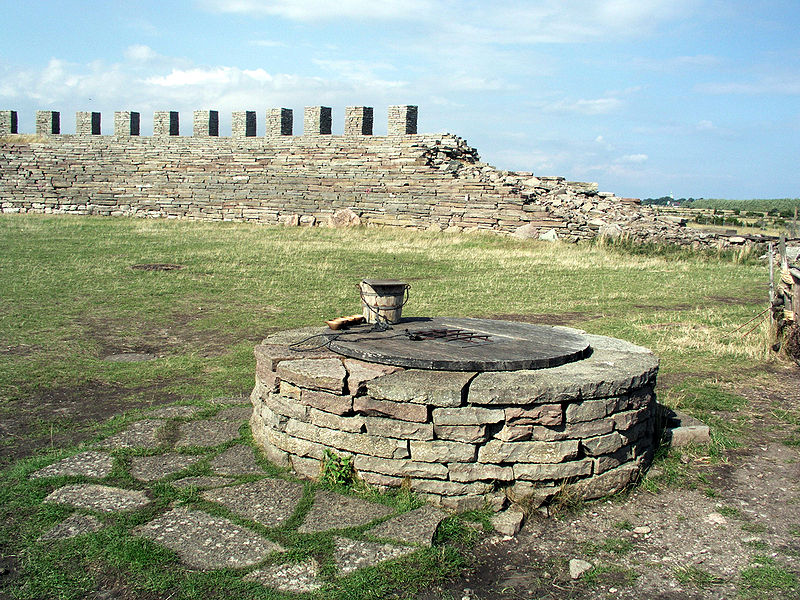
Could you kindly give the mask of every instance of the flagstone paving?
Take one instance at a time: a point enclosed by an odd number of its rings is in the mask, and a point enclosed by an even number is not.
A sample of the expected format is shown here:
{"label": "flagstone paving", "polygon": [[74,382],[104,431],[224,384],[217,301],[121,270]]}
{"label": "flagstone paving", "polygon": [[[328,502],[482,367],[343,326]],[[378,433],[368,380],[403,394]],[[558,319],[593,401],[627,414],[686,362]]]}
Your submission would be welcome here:
{"label": "flagstone paving", "polygon": [[228,449],[210,461],[210,465],[214,472],[225,475],[263,474],[263,469],[257,464],[253,448],[247,445],[239,444]]}
{"label": "flagstone paving", "polygon": [[343,576],[360,568],[370,566],[414,552],[417,548],[410,546],[402,546],[376,542],[349,539],[337,536],[334,540],[334,558],[339,571]]}
{"label": "flagstone paving", "polygon": [[62,521],[54,526],[39,538],[40,541],[66,539],[93,532],[98,531],[103,528],[103,524],[96,516],[74,513]]}
{"label": "flagstone paving", "polygon": [[108,476],[111,472],[114,460],[112,456],[106,453],[95,451],[86,451],[61,460],[37,471],[33,473],[30,477],[35,478],[65,476],[81,476],[97,478],[102,478]]}
{"label": "flagstone paving", "polygon": [[186,455],[170,452],[170,453],[152,456],[132,457],[130,471],[131,475],[136,479],[142,481],[154,481],[181,471],[203,459],[203,456]]}
{"label": "flagstone paving", "polygon": [[249,581],[256,581],[266,586],[285,592],[303,593],[315,591],[321,587],[322,581],[318,579],[319,573],[319,566],[316,560],[312,558],[302,563],[290,563],[271,565],[269,567],[251,572],[242,579]]}
{"label": "flagstone paving", "polygon": [[426,505],[416,509],[396,516],[370,529],[367,533],[370,537],[393,540],[399,542],[422,545],[428,547],[432,546],[434,534],[438,525],[448,515],[443,511],[431,506]]}
{"label": "flagstone paving", "polygon": [[268,527],[278,527],[294,513],[299,502],[303,495],[303,484],[276,479],[264,479],[254,482],[206,491],[201,494],[207,500],[221,504],[238,515],[249,518]]}
{"label": "flagstone paving", "polygon": [[207,489],[221,487],[234,483],[236,480],[229,477],[207,476],[193,476],[184,478],[171,482],[173,486],[180,488],[185,488],[194,487],[200,489]]}
{"label": "flagstone paving", "polygon": [[[198,474],[170,482],[177,489],[201,488],[199,505],[193,495],[183,496],[156,516],[130,532],[173,550],[183,564],[193,569],[209,570],[223,568],[242,569],[242,577],[280,591],[299,593],[310,592],[332,583],[331,574],[320,576],[320,557],[336,565],[336,577],[414,552],[422,546],[430,546],[439,523],[448,515],[442,510],[426,506],[397,516],[392,507],[320,488],[308,487],[314,496],[310,506],[303,502],[308,484],[268,476],[259,465],[253,447],[241,440],[220,452],[214,448],[238,439],[240,426],[249,420],[250,408],[243,405],[246,398],[216,398],[212,403],[223,407],[211,418],[188,420],[207,410],[201,406],[173,406],[151,411],[147,418],[133,423],[96,445],[109,451],[88,450],[56,462],[33,473],[30,477],[43,478],[67,475],[96,479],[97,483],[74,483],[54,489],[43,502],[68,505],[83,511],[105,514],[144,509],[164,491],[151,483],[194,466]],[[297,554],[282,555],[293,547],[285,547],[270,538],[279,534],[282,542],[336,531],[331,557],[315,556],[298,561]],[[40,541],[64,539],[98,531],[105,523],[95,515],[76,512],[41,535]],[[103,480],[115,473],[115,484],[120,481],[113,469],[116,454],[127,461],[137,489],[103,485]],[[285,527],[293,515],[304,515],[293,536],[263,529]],[[367,526],[378,523],[355,537],[372,539],[352,539],[341,534],[344,529]],[[173,435],[163,435],[169,419],[188,419],[168,428]],[[129,456],[139,448],[159,453],[151,456]],[[231,517],[221,516],[206,501],[230,511]],[[180,448],[193,448],[188,455],[175,450]]]}
{"label": "flagstone paving", "polygon": [[135,532],[166,546],[176,552],[182,561],[189,566],[201,569],[238,568],[254,565],[265,559],[270,553],[285,551],[280,545],[236,524],[225,518],[212,516],[202,511],[196,511],[185,508],[176,508],[138,528]]}
{"label": "flagstone paving", "polygon": [[393,513],[394,509],[384,505],[320,489],[316,492],[314,504],[308,513],[303,523],[297,530],[301,533],[315,533],[333,529],[343,529],[367,524],[375,520]]}
{"label": "flagstone paving", "polygon": [[61,487],[50,494],[44,499],[45,502],[65,504],[80,508],[102,512],[112,512],[139,509],[148,505],[150,501],[144,491],[131,490],[95,484],[72,484]]}
{"label": "flagstone paving", "polygon": [[243,422],[239,421],[219,420],[215,419],[184,422],[179,425],[179,435],[178,440],[175,444],[176,448],[187,447],[213,447],[231,441],[239,437],[239,427]]}
{"label": "flagstone paving", "polygon": [[156,448],[159,444],[158,434],[167,421],[159,419],[147,419],[135,422],[126,429],[115,434],[98,444],[99,447],[115,449],[128,448]]}

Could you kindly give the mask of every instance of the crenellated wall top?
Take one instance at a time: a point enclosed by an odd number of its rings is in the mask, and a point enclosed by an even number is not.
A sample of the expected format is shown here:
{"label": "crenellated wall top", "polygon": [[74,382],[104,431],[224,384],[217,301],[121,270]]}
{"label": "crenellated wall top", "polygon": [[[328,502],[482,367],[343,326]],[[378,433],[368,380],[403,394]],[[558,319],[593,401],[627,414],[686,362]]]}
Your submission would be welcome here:
{"label": "crenellated wall top", "polygon": [[[417,134],[418,107],[414,105],[397,105],[388,107],[387,135],[392,136]],[[332,108],[324,106],[304,107],[302,136],[315,136],[332,135]],[[351,106],[345,109],[344,136],[373,136],[373,107]],[[265,114],[265,137],[270,138],[293,135],[293,110],[288,108],[269,108]],[[219,110],[198,110],[193,112],[193,128],[192,137],[219,137]],[[176,111],[155,111],[153,117],[153,137],[180,137],[179,128],[180,114]],[[140,136],[141,113],[134,111],[116,111],[114,115],[114,137]],[[232,113],[231,134],[232,138],[256,137],[257,111],[237,111]],[[61,136],[61,116],[60,111],[36,111],[35,130],[36,135]],[[76,113],[75,135],[82,136],[100,135],[101,113],[80,111]],[[0,135],[18,134],[18,112],[13,110],[0,110]]]}

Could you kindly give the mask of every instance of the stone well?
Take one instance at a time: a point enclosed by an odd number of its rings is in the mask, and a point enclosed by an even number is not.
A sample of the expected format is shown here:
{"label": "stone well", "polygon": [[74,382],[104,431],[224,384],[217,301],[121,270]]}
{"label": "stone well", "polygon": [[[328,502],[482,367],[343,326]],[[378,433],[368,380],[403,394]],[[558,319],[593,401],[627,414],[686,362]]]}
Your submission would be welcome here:
{"label": "stone well", "polygon": [[[307,328],[277,333],[255,348],[256,375],[251,426],[256,441],[272,462],[315,480],[320,474],[326,449],[340,456],[350,456],[359,479],[381,488],[407,486],[433,503],[460,511],[483,506],[485,502],[497,510],[507,501],[537,507],[565,488],[588,500],[617,492],[636,480],[653,456],[656,403],[654,393],[659,360],[647,349],[615,338],[586,334],[585,331],[466,318],[449,321],[472,330],[501,331],[491,339],[499,343],[481,350],[489,356],[502,354],[502,338],[515,343],[516,334],[505,331],[529,331],[541,338],[568,337],[571,347],[555,357],[537,355],[529,362],[463,360],[456,367],[462,370],[442,370],[437,362],[413,369],[413,362],[398,360],[403,366],[377,363],[393,360],[370,350],[356,354],[373,360],[353,358],[346,345],[359,346],[358,330],[336,339],[328,328]],[[311,336],[327,334],[333,346],[312,348],[328,338],[308,340],[300,351],[290,346]],[[393,341],[403,337],[405,322],[384,335]],[[453,346],[441,346],[443,354],[454,354]],[[435,349],[443,341],[425,342]]]}

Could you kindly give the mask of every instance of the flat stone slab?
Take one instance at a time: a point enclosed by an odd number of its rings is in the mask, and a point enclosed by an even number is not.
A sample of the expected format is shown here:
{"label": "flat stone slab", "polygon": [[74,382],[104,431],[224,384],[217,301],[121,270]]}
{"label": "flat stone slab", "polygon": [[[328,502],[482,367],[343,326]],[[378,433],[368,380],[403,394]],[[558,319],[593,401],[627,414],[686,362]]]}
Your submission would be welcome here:
{"label": "flat stone slab", "polygon": [[72,484],[60,488],[54,491],[45,498],[44,502],[65,504],[80,508],[102,512],[114,512],[139,509],[147,506],[150,502],[144,491],[131,490],[95,484]]}
{"label": "flat stone slab", "polygon": [[187,477],[171,482],[171,485],[180,488],[185,488],[194,487],[200,489],[208,489],[222,487],[233,483],[237,480],[229,477],[205,476],[196,476],[192,477]]}
{"label": "flat stone slab", "polygon": [[124,430],[117,433],[96,444],[100,447],[117,449],[124,448],[156,448],[159,444],[158,433],[165,424],[165,420],[155,419],[145,419],[134,423]]}
{"label": "flat stone slab", "polygon": [[281,379],[302,387],[332,392],[336,394],[342,394],[347,373],[340,358],[332,358],[310,359],[301,357],[297,359],[281,361],[276,368],[276,373]]}
{"label": "flat stone slab", "polygon": [[371,326],[350,329],[346,334],[333,338],[329,345],[330,349],[342,355],[370,362],[413,368],[452,371],[504,371],[549,368],[580,360],[590,355],[591,348],[588,340],[578,332],[540,325],[485,319],[439,317],[410,319],[399,323],[385,331],[371,331]]}
{"label": "flat stone slab", "polygon": [[[481,405],[538,404],[558,402],[574,402],[603,398],[618,397],[629,392],[654,383],[658,369],[658,360],[652,353],[639,351],[639,347],[617,340],[617,344],[611,350],[601,346],[593,346],[594,351],[590,357],[576,362],[544,370],[526,370],[503,372],[487,372],[478,374],[470,383],[468,401],[472,404]],[[630,347],[629,351],[616,348]]]}
{"label": "flat stone slab", "polygon": [[176,552],[183,563],[194,568],[206,570],[225,568],[241,568],[259,563],[271,553],[285,551],[280,545],[265,538],[222,517],[214,517],[202,511],[191,511],[185,508],[176,508],[134,530],[136,534],[146,537]]}
{"label": "flat stone slab", "polygon": [[63,521],[57,524],[49,530],[39,537],[39,541],[58,540],[71,538],[98,531],[104,527],[103,523],[96,517],[91,515],[85,515],[76,513],[68,517]]}
{"label": "flat stone slab", "polygon": [[439,523],[448,516],[446,512],[431,506],[426,505],[419,508],[394,517],[372,528],[365,533],[371,537],[392,540],[409,544],[418,544],[428,547],[432,546],[434,536]]}
{"label": "flat stone slab", "polygon": [[268,527],[278,527],[293,514],[303,494],[304,487],[302,484],[276,479],[264,479],[257,481],[203,492],[202,496],[207,500],[221,504],[236,514],[251,519]]}
{"label": "flat stone slab", "polygon": [[418,549],[411,546],[400,546],[383,543],[348,539],[348,538],[335,537],[334,542],[334,560],[339,571],[343,576],[364,567],[372,566],[384,561],[399,558]]}
{"label": "flat stone slab", "polygon": [[334,529],[344,529],[367,524],[375,520],[386,516],[394,512],[393,508],[383,505],[374,503],[358,498],[346,496],[325,490],[317,489],[314,504],[307,514],[303,523],[297,530],[301,533],[314,533]]}
{"label": "flat stone slab", "polygon": [[241,422],[236,421],[214,420],[201,420],[181,423],[179,427],[179,436],[175,447],[190,447],[194,446],[205,447],[210,447],[219,445],[235,439],[239,437],[239,429]]}
{"label": "flat stone slab", "polygon": [[167,476],[181,471],[203,459],[203,456],[199,456],[185,455],[172,452],[166,454],[142,457],[132,457],[130,471],[131,476],[140,481],[153,481],[161,479]]}
{"label": "flat stone slab", "polygon": [[254,581],[282,592],[295,593],[306,593],[318,590],[322,585],[322,581],[318,580],[319,566],[316,560],[312,558],[300,563],[288,563],[277,565],[272,565],[264,569],[256,570],[242,578],[246,581]]}
{"label": "flat stone slab", "polygon": [[148,412],[148,416],[159,418],[189,418],[204,410],[204,408],[202,407],[191,405],[181,405],[179,406],[169,406],[160,408]]}
{"label": "flat stone slab", "polygon": [[31,474],[31,478],[53,477],[64,476],[82,476],[100,478],[108,476],[113,468],[113,457],[106,453],[95,451],[87,451],[63,459],[39,470]]}
{"label": "flat stone slab", "polygon": [[240,423],[248,421],[252,413],[252,406],[248,405],[246,406],[237,406],[224,408],[212,418],[216,420],[221,420],[236,421]]}
{"label": "flat stone slab", "polygon": [[665,437],[671,447],[681,447],[693,444],[701,445],[710,443],[710,427],[699,420],[689,415],[679,411],[675,411],[666,407],[660,406],[659,408],[666,422],[666,428]]}
{"label": "flat stone slab", "polygon": [[247,445],[239,444],[228,449],[210,461],[210,466],[215,472],[226,475],[263,474],[263,470],[256,462],[255,454],[253,448]]}

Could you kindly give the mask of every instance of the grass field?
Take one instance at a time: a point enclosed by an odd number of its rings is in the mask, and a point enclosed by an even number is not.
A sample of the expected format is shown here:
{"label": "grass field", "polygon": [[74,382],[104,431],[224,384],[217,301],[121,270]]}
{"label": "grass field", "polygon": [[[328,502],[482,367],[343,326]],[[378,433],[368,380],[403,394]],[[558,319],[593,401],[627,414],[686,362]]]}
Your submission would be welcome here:
{"label": "grass field", "polygon": [[[739,328],[767,305],[767,266],[750,256],[712,256],[682,251],[526,242],[488,235],[453,235],[374,229],[271,228],[241,224],[40,216],[3,216],[0,220],[0,415],[5,431],[0,449],[4,463],[13,463],[2,472],[0,543],[5,555],[14,556],[25,585],[14,593],[32,599],[46,584],[61,597],[79,597],[92,586],[76,573],[109,571],[144,582],[142,589],[176,586],[176,597],[217,597],[229,582],[225,573],[185,580],[163,579],[169,555],[144,556],[126,536],[125,522],[117,527],[122,539],[111,552],[101,548],[104,533],[72,546],[61,557],[30,544],[55,517],[37,503],[43,486],[27,483],[25,475],[77,439],[88,439],[103,431],[104,404],[126,411],[165,401],[199,401],[249,392],[254,373],[253,346],[272,330],[322,323],[327,318],[360,311],[356,285],[361,278],[398,278],[412,284],[406,315],[490,316],[578,327],[594,333],[618,337],[652,348],[661,358],[659,399],[719,424],[715,440],[719,449],[735,443],[736,419],[722,418],[719,411],[736,411],[741,398],[731,392],[740,381],[763,378],[768,363],[779,360],[770,352],[767,324]],[[417,589],[459,567],[458,549],[470,535],[456,524],[438,549],[423,555],[413,567],[375,571],[346,580],[338,597],[378,597],[367,590]],[[131,351],[152,353],[158,359],[139,363],[107,362],[107,355]],[[52,407],[95,398],[98,413],[75,414]],[[172,270],[136,270],[131,266],[158,263],[180,265]],[[75,573],[60,581],[55,566],[71,565]]]}

